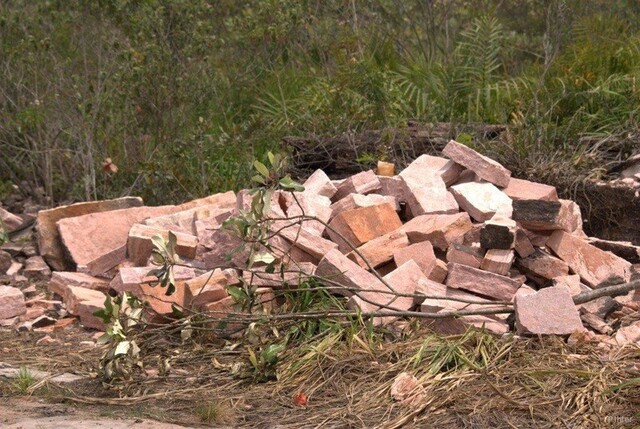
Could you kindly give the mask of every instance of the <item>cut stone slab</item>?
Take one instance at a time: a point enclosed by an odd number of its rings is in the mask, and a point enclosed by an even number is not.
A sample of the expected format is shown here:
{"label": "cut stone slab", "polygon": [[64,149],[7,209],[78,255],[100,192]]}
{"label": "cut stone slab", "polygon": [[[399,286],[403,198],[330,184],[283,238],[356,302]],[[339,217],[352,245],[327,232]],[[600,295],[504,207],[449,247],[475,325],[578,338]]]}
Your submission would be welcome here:
{"label": "cut stone slab", "polygon": [[243,252],[238,249],[244,244],[240,238],[223,229],[219,229],[206,236],[200,238],[198,252],[200,252],[200,258],[204,261],[206,269],[212,269],[220,267],[227,267],[233,264],[240,266],[248,256],[248,252]]}
{"label": "cut stone slab", "polygon": [[591,287],[597,287],[606,282],[617,281],[621,283],[630,281],[632,264],[618,257],[611,253],[601,250],[587,242],[583,239],[559,230],[552,234],[547,242],[547,246],[561,259],[566,262],[574,273],[579,274],[584,283]]}
{"label": "cut stone slab", "polygon": [[78,307],[79,303],[86,301],[100,301],[104,303],[106,297],[104,293],[96,290],[73,286],[67,286],[63,300],[66,305],[68,312],[73,315],[79,315]]}
{"label": "cut stone slab", "polygon": [[329,223],[328,234],[332,241],[337,244],[342,252],[346,253],[353,250],[352,246],[356,248],[373,239],[396,230],[403,225],[394,208],[387,204],[380,205],[367,207],[345,211],[339,214]]}
{"label": "cut stone slab", "polygon": [[106,331],[106,325],[102,319],[94,315],[95,312],[104,308],[104,299],[100,300],[89,300],[78,303],[77,308],[77,312],[80,319],[80,324],[85,327],[95,329],[101,331]]}
{"label": "cut stone slab", "polygon": [[515,299],[514,304],[517,332],[521,335],[569,335],[576,331],[583,331],[584,329],[577,309],[568,290],[563,288],[549,287],[528,295],[518,295]]}
{"label": "cut stone slab", "polygon": [[404,187],[403,191],[410,214],[413,217],[426,214],[451,214],[459,212],[459,208],[453,195],[448,191],[444,182],[440,176],[433,172],[426,171],[422,176],[420,181],[415,178],[409,179],[401,176]]}
{"label": "cut stone slab", "polygon": [[577,205],[569,200],[550,201],[534,200],[518,200],[513,202],[513,219],[519,223],[523,228],[533,231],[546,230],[563,230],[570,232],[581,230],[582,226],[582,219],[578,208],[576,213]]}
{"label": "cut stone slab", "polygon": [[507,218],[511,216],[512,212],[512,200],[495,186],[490,183],[469,182],[455,185],[450,188],[452,193],[461,209],[467,212],[475,221],[482,222],[490,220],[494,215],[499,214]]}
{"label": "cut stone slab", "polygon": [[38,247],[41,254],[45,260],[53,269],[61,271],[72,269],[74,264],[65,256],[65,249],[59,233],[56,224],[60,219],[75,217],[97,212],[102,212],[142,206],[143,202],[141,198],[137,197],[126,197],[121,199],[79,203],[66,206],[62,206],[47,210],[42,210],[38,212],[36,228],[37,232]]}
{"label": "cut stone slab", "polygon": [[41,281],[49,279],[51,275],[51,271],[49,267],[41,256],[32,256],[25,261],[25,266],[23,270],[23,274],[32,281]]}
{"label": "cut stone slab", "polygon": [[353,209],[374,206],[384,204],[388,204],[392,206],[394,210],[398,211],[398,202],[395,197],[391,196],[375,194],[361,195],[363,194],[349,194],[349,195],[336,202],[331,205],[331,219],[342,212]]}
{"label": "cut stone slab", "polygon": [[68,286],[82,287],[89,289],[98,290],[102,292],[107,292],[109,288],[109,282],[105,279],[92,276],[83,273],[71,272],[54,272],[48,285],[48,289],[62,297],[63,297]]}
{"label": "cut stone slab", "polygon": [[[169,231],[158,227],[141,224],[134,224],[130,229],[127,242],[127,257],[134,265],[141,266],[147,265],[152,253],[154,247],[152,241],[152,237],[159,235],[163,237],[166,241],[169,235]],[[192,235],[176,231],[172,231],[176,238],[176,242],[175,251],[177,255],[187,258],[192,259],[196,258],[196,250],[198,243],[198,238]]]}
{"label": "cut stone slab", "polygon": [[427,241],[413,244],[401,248],[395,249],[393,253],[393,259],[398,267],[410,260],[416,262],[423,272],[425,276],[429,277],[436,265],[436,257],[434,253],[433,245]]}
{"label": "cut stone slab", "polygon": [[544,285],[556,277],[565,276],[569,274],[569,267],[567,263],[537,248],[534,253],[525,258],[519,258],[518,265],[523,272],[536,283],[540,285]]}
{"label": "cut stone slab", "polygon": [[[348,303],[352,306],[356,306],[366,313],[378,311],[406,311],[413,307],[414,303],[414,298],[410,296],[397,296],[380,292],[370,292],[362,291],[351,297]],[[420,268],[414,261],[410,260],[382,278],[388,283],[394,292],[402,294],[414,294],[419,281],[427,279]],[[374,325],[380,325],[389,323],[397,318],[391,316],[389,317],[374,317],[373,320]],[[386,286],[382,286],[382,291],[387,290]],[[387,307],[375,305],[380,304]]]}
{"label": "cut stone slab", "polygon": [[481,247],[487,249],[499,249],[508,250],[514,248],[516,244],[517,226],[515,221],[501,216],[495,216],[484,223],[480,229],[479,240]]}
{"label": "cut stone slab", "polygon": [[8,319],[25,314],[27,310],[23,293],[17,288],[6,286],[0,286],[0,320],[4,319]]}
{"label": "cut stone slab", "polygon": [[317,169],[303,184],[305,189],[305,193],[317,194],[328,198],[332,198],[337,191],[337,189],[322,169]]}
{"label": "cut stone slab", "polygon": [[[436,313],[442,310],[451,311],[473,311],[482,309],[485,310],[503,309],[505,307],[498,304],[492,305],[492,301],[488,300],[458,289],[450,288],[435,282],[420,280],[416,289],[416,294],[421,294],[425,296],[421,303],[421,312]],[[485,316],[494,320],[506,321],[508,314],[494,314]]]}
{"label": "cut stone slab", "polygon": [[349,177],[337,186],[337,190],[331,199],[334,203],[352,193],[363,194],[372,193],[381,189],[381,185],[379,180],[373,170],[368,170]]}
{"label": "cut stone slab", "polygon": [[483,249],[476,247],[461,245],[463,244],[454,243],[447,248],[446,258],[448,262],[462,264],[476,268],[480,267],[484,257],[485,252]]}
{"label": "cut stone slab", "polygon": [[126,247],[129,231],[134,224],[142,222],[145,218],[158,216],[175,212],[175,206],[161,206],[159,207],[136,207],[125,209],[94,213],[61,219],[57,223],[62,241],[77,266],[77,271],[97,275],[102,274],[126,260]]}
{"label": "cut stone slab", "polygon": [[464,168],[460,165],[451,160],[445,158],[423,154],[417,158],[402,171],[399,175],[409,181],[413,181],[419,184],[423,179],[423,175],[433,173],[440,177],[448,187],[457,181]]}
{"label": "cut stone slab", "polygon": [[480,267],[483,270],[495,273],[504,276],[508,276],[509,273],[515,258],[515,254],[513,250],[495,249],[488,249],[484,257]]}
{"label": "cut stone slab", "polygon": [[511,177],[508,186],[502,191],[513,200],[535,200],[558,201],[558,195],[555,187],[548,185]]}
{"label": "cut stone slab", "polygon": [[511,172],[495,161],[458,142],[451,140],[442,151],[443,155],[472,171],[482,179],[503,188],[508,186],[510,181]]}
{"label": "cut stone slab", "polygon": [[409,246],[409,241],[405,231],[393,231],[369,241],[356,249],[363,256],[361,257],[354,251],[348,253],[347,256],[363,268],[370,269],[365,260],[374,268],[378,267],[392,260],[396,251],[405,247]]}
{"label": "cut stone slab", "polygon": [[467,213],[462,212],[448,215],[423,215],[413,218],[402,227],[407,234],[411,243],[416,243],[424,241],[430,241],[435,248],[445,251],[451,243],[462,241],[464,236],[473,226]]}
{"label": "cut stone slab", "polygon": [[[119,293],[127,292],[136,295],[140,292],[139,284],[144,283],[157,282],[158,278],[149,273],[153,270],[159,269],[157,266],[150,266],[146,267],[125,267],[121,268],[115,277],[110,282],[109,287]],[[178,266],[174,268],[174,279],[178,282],[190,279],[196,277],[196,273],[194,269],[185,267]],[[157,288],[165,291],[166,289],[158,287]]]}
{"label": "cut stone slab", "polygon": [[509,302],[513,297],[521,285],[518,281],[510,278],[486,271],[456,263],[448,263],[448,274],[446,282],[447,286],[452,288],[461,289],[499,300]]}
{"label": "cut stone slab", "polygon": [[12,232],[20,228],[24,222],[22,218],[8,211],[1,207],[0,208],[0,219],[3,225],[7,228],[7,232]]}

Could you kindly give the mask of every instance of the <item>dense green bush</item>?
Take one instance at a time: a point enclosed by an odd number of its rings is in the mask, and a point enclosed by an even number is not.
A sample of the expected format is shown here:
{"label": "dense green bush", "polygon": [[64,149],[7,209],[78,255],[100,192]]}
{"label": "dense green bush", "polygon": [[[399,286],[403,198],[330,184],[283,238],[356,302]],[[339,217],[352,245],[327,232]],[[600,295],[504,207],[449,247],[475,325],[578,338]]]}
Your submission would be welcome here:
{"label": "dense green bush", "polygon": [[[226,189],[243,187],[249,181],[251,161],[276,148],[284,135],[326,135],[389,126],[403,126],[407,120],[506,123],[512,125],[508,148],[490,148],[523,171],[552,154],[586,170],[597,163],[592,144],[584,144],[584,137],[615,136],[623,151],[637,143],[640,57],[639,5],[629,1],[527,0],[522,2],[383,0],[363,2],[352,0],[9,0],[0,2],[0,181],[19,182],[28,193],[40,186],[54,200],[108,198],[128,193],[139,194],[151,203],[176,202]],[[102,169],[105,158],[110,158],[119,171]]]}

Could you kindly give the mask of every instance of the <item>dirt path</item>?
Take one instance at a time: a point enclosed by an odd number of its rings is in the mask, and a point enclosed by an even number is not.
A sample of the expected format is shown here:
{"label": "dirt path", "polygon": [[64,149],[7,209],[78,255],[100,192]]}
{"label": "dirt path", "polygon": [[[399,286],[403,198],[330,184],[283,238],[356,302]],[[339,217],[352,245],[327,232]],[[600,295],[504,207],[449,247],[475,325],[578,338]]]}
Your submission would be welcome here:
{"label": "dirt path", "polygon": [[97,428],[120,429],[183,429],[187,427],[145,419],[133,418],[120,419],[106,416],[99,413],[93,413],[93,408],[81,407],[75,407],[63,404],[54,404],[48,403],[38,398],[9,398],[0,402],[0,426],[5,429],[44,429],[55,428],[76,429]]}

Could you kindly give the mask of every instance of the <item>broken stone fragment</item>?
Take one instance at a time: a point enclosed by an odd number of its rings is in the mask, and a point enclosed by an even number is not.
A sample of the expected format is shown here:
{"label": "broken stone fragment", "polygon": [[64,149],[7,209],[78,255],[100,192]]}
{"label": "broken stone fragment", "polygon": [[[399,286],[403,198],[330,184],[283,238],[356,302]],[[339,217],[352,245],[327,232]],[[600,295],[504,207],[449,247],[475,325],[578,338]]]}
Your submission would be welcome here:
{"label": "broken stone fragment", "polygon": [[349,195],[336,202],[331,205],[331,211],[332,209],[331,218],[332,218],[342,212],[358,208],[381,205],[379,204],[388,204],[392,206],[394,210],[398,211],[398,206],[397,201],[394,197],[385,195],[373,194],[364,195],[360,194],[349,194]]}
{"label": "broken stone fragment", "polygon": [[509,302],[513,297],[518,289],[522,285],[518,281],[508,277],[460,264],[452,263],[448,263],[448,275],[446,281],[446,286],[454,288],[461,289],[499,300]]}
{"label": "broken stone fragment", "polygon": [[481,179],[500,187],[507,187],[509,184],[511,172],[495,161],[487,157],[480,154],[474,150],[455,141],[451,140],[442,151],[443,154],[452,160],[477,174]]}
{"label": "broken stone fragment", "polygon": [[66,305],[68,312],[73,315],[78,315],[78,304],[84,301],[101,301],[104,303],[106,297],[105,294],[99,291],[75,286],[67,286],[63,300]]}
{"label": "broken stone fragment", "polygon": [[553,233],[547,242],[547,246],[561,259],[566,262],[574,273],[579,274],[584,283],[591,287],[598,287],[605,282],[617,281],[621,283],[626,282],[630,280],[632,264],[620,258],[609,252],[605,252],[590,244],[583,239],[570,234],[564,231],[557,230]]}
{"label": "broken stone fragment", "polygon": [[405,247],[394,249],[393,256],[396,266],[402,266],[406,261],[412,260],[417,263],[422,270],[425,276],[429,277],[436,264],[436,257],[434,253],[433,246],[430,242],[424,240],[424,242],[412,244]]}
{"label": "broken stone fragment", "polygon": [[54,272],[48,285],[48,289],[62,297],[63,297],[67,287],[71,286],[80,287],[107,292],[109,288],[109,282],[105,279],[92,276],[83,273],[71,272]]}
{"label": "broken stone fragment", "polygon": [[368,170],[349,177],[337,186],[337,191],[331,199],[334,202],[338,201],[351,193],[362,194],[372,193],[381,189],[381,185],[379,180],[375,173],[372,170]]}
{"label": "broken stone fragment", "polygon": [[517,295],[514,304],[517,331],[521,335],[569,335],[576,331],[584,330],[578,311],[568,290],[563,288],[549,287],[528,295]]}
{"label": "broken stone fragment", "polygon": [[[416,285],[422,280],[427,280],[419,266],[414,261],[410,260],[390,273],[384,276],[383,278],[391,289],[379,282],[378,283],[381,287],[379,291],[370,292],[364,291],[359,291],[350,298],[349,303],[350,306],[355,306],[365,313],[380,311],[386,312],[391,311],[403,311],[411,309],[414,304],[414,296],[401,296],[395,295],[395,293],[409,295],[414,294],[416,290]],[[397,318],[389,315],[384,317],[373,317],[373,325],[381,325],[389,323]],[[392,293],[385,293],[387,291]]]}
{"label": "broken stone fragment", "polygon": [[381,184],[381,189],[377,192],[381,195],[389,197],[393,197],[396,201],[398,206],[395,208],[398,209],[399,207],[399,203],[402,201],[406,201],[404,181],[398,175],[390,177],[378,176],[378,178]]}
{"label": "broken stone fragment", "polygon": [[462,212],[460,213],[445,215],[423,215],[415,217],[401,227],[407,234],[411,243],[416,243],[424,241],[430,241],[435,248],[446,251],[450,244],[461,241],[465,235],[473,226],[467,213]]}
{"label": "broken stone fragment", "polygon": [[330,250],[338,248],[338,244],[311,233],[294,223],[292,225],[284,221],[273,222],[272,231],[285,239],[292,244],[293,247],[297,248],[313,257],[314,261],[318,261]]}
{"label": "broken stone fragment", "polygon": [[[140,224],[135,224],[130,229],[127,242],[127,257],[135,266],[143,266],[148,264],[150,258],[154,248],[152,238],[157,235],[161,236],[166,241],[170,235],[168,230],[152,226]],[[192,259],[196,258],[196,250],[198,243],[198,238],[190,234],[174,231],[170,231],[176,236],[176,242],[175,251],[177,255],[187,258]]]}
{"label": "broken stone fragment", "polygon": [[490,183],[469,182],[455,185],[450,188],[452,193],[461,209],[465,211],[475,220],[479,222],[483,222],[489,220],[497,214],[509,218],[512,213],[512,200],[495,186]]}
{"label": "broken stone fragment", "polygon": [[494,249],[489,249],[485,254],[480,267],[483,270],[495,273],[504,276],[508,276],[515,258],[514,250]]}
{"label": "broken stone fragment", "polygon": [[73,261],[77,266],[77,271],[99,276],[125,260],[127,240],[131,227],[147,218],[171,213],[175,211],[175,206],[162,206],[160,207],[136,207],[106,212],[91,213],[85,215],[61,219],[57,223],[61,238]]}
{"label": "broken stone fragment", "polygon": [[569,200],[549,201],[535,200],[529,199],[527,200],[517,200],[513,202],[513,219],[519,223],[523,228],[533,231],[546,230],[564,230],[568,232],[581,231],[582,225],[582,221],[579,208],[576,210],[577,205]]}
{"label": "broken stone fragment", "polygon": [[347,254],[348,257],[365,269],[369,269],[368,263],[373,268],[378,267],[392,260],[395,252],[409,245],[409,241],[405,232],[401,231],[394,231],[373,239],[359,247],[357,249],[361,256],[359,256],[354,250]]}
{"label": "broken stone fragment", "polygon": [[526,232],[521,228],[517,228],[515,237],[514,248],[517,253],[521,258],[525,258],[529,256],[534,253],[535,249],[528,236]]}
{"label": "broken stone fragment", "polygon": [[62,206],[47,210],[42,210],[38,212],[36,228],[37,234],[38,246],[40,253],[49,265],[56,270],[63,271],[73,268],[73,262],[69,260],[65,255],[65,249],[60,237],[56,224],[60,219],[75,217],[97,212],[103,212],[142,206],[143,202],[141,198],[137,197],[126,197],[112,200],[79,203],[66,206]]}
{"label": "broken stone fragment", "polygon": [[239,284],[240,282],[237,271],[233,269],[226,269],[224,270],[210,271],[196,277],[183,282],[185,293],[185,300],[186,306],[191,306],[198,309],[203,307],[206,304],[220,300],[228,296],[226,289],[230,286]]}
{"label": "broken stone fragment", "polygon": [[446,255],[446,260],[451,263],[456,263],[478,268],[480,267],[484,257],[485,251],[479,247],[467,246],[460,244],[454,243],[449,246]]}
{"label": "broken stone fragment", "polygon": [[387,204],[380,205],[367,207],[345,211],[337,215],[330,223],[327,231],[333,242],[337,244],[342,252],[346,253],[352,250],[375,238],[396,230],[403,225],[394,208]]}
{"label": "broken stone fragment", "polygon": [[77,308],[77,312],[82,326],[102,331],[106,331],[106,326],[102,318],[93,315],[96,311],[104,309],[104,299],[100,300],[89,300],[78,303]]}
{"label": "broken stone fragment", "polygon": [[[323,277],[343,286],[344,288],[336,285],[330,284],[331,292],[350,297],[357,291],[374,289],[379,290],[386,288],[375,275],[362,268],[343,254],[337,249],[333,249],[324,256],[316,268],[316,276]],[[383,301],[388,295],[380,297]]]}
{"label": "broken stone fragment", "polygon": [[246,284],[259,287],[268,287],[273,289],[296,288],[305,281],[307,281],[315,275],[316,265],[309,262],[296,263],[290,262],[289,264],[276,268],[274,273],[267,273],[263,268],[243,271],[242,276]]}
{"label": "broken stone fragment", "polygon": [[321,169],[317,169],[303,184],[305,189],[305,193],[315,194],[323,196],[328,198],[332,198],[337,191],[337,189],[326,174]]}
{"label": "broken stone fragment", "polygon": [[536,249],[533,254],[525,258],[519,258],[518,265],[523,272],[532,280],[539,285],[543,286],[556,277],[565,276],[569,274],[569,267],[567,263],[539,249]]}
{"label": "broken stone fragment", "polygon": [[0,250],[0,274],[3,274],[7,272],[7,271],[11,266],[13,262],[11,255],[7,252],[3,250]]}
{"label": "broken stone fragment", "polygon": [[480,244],[483,249],[501,249],[506,250],[513,249],[516,244],[516,239],[517,229],[516,222],[507,218],[499,216],[495,216],[484,223],[480,230]]}
{"label": "broken stone fragment", "polygon": [[49,267],[41,256],[32,256],[25,261],[25,266],[23,270],[23,274],[32,281],[41,281],[49,279],[51,275],[51,271]]}
{"label": "broken stone fragment", "polygon": [[436,259],[436,262],[431,272],[428,276],[429,280],[440,283],[444,283],[447,277],[448,273],[448,264],[440,259]]}
{"label": "broken stone fragment", "polygon": [[8,286],[0,286],[0,320],[4,319],[8,319],[19,316],[27,312],[23,293],[19,289]]}
{"label": "broken stone fragment", "polygon": [[22,218],[0,207],[0,218],[1,224],[7,228],[7,232],[11,232],[16,230],[20,228],[24,222]]}
{"label": "broken stone fragment", "polygon": [[459,212],[459,208],[454,197],[447,189],[445,184],[440,176],[433,172],[427,171],[419,178],[406,178],[401,176],[404,188],[403,192],[406,199],[406,203],[411,217],[427,214],[451,214]]}
{"label": "broken stone fragment", "polygon": [[449,186],[457,181],[464,168],[460,165],[451,160],[445,158],[423,154],[417,158],[402,171],[399,175],[409,181],[413,181],[419,184],[423,179],[424,175],[434,173],[442,179],[446,186]]}
{"label": "broken stone fragment", "polygon": [[511,177],[508,186],[502,191],[513,200],[535,200],[558,201],[558,197],[556,188],[552,186]]}
{"label": "broken stone fragment", "polygon": [[378,161],[376,170],[376,174],[379,176],[385,176],[390,177],[394,176],[395,172],[395,164],[393,163],[382,161]]}

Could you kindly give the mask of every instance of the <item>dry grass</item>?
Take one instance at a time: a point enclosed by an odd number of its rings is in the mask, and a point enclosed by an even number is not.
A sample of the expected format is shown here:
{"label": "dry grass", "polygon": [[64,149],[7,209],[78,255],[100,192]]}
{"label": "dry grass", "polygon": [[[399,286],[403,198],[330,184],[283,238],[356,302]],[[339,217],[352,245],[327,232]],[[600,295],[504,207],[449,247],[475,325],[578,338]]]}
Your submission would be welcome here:
{"label": "dry grass", "polygon": [[[511,337],[499,338],[473,330],[462,336],[442,338],[418,327],[401,338],[350,329],[325,334],[286,350],[280,354],[276,380],[260,383],[254,381],[246,350],[251,344],[241,341],[234,343],[207,342],[202,335],[182,345],[178,336],[163,328],[147,330],[144,353],[146,373],[106,389],[95,379],[67,388],[50,390],[49,400],[117,407],[161,408],[166,419],[194,426],[201,424],[232,424],[236,427],[321,428],[349,427],[378,428],[417,427],[506,427],[570,427],[574,428],[637,427],[640,423],[639,363],[640,349],[631,347],[609,351],[585,343],[569,346],[560,338],[515,339]],[[414,404],[394,402],[389,392],[394,379],[400,372],[409,372],[418,378],[423,397]],[[309,398],[306,407],[295,405],[294,398],[300,391]],[[156,368],[170,368],[167,374],[157,373]],[[51,360],[43,353],[43,367]],[[37,355],[32,355],[32,366],[38,363]]]}

